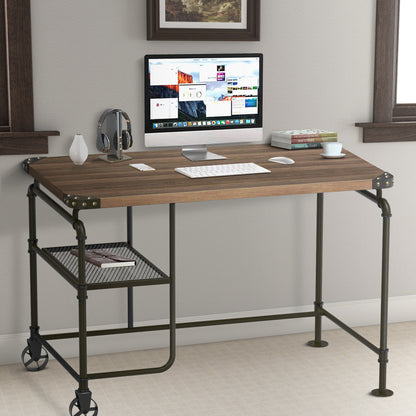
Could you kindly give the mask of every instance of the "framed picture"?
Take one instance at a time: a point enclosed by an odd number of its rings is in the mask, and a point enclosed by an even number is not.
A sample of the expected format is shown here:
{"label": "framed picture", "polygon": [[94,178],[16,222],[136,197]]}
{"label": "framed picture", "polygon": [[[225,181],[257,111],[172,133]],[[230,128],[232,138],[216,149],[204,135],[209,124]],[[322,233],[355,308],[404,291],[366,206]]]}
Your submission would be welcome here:
{"label": "framed picture", "polygon": [[182,41],[186,40],[205,41],[260,41],[260,0],[147,0],[147,40],[163,40]]}

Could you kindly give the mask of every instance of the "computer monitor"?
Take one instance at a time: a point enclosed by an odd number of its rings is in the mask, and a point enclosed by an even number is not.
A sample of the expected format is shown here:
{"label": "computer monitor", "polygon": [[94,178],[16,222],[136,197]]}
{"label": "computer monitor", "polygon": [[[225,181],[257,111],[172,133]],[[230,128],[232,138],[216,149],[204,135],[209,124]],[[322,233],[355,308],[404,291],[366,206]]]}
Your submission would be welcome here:
{"label": "computer monitor", "polygon": [[263,94],[262,71],[263,63],[262,54],[209,54],[187,55],[145,55],[145,147],[174,146],[182,146],[182,153],[191,160],[202,160],[224,158],[206,151],[206,145],[262,141],[263,136],[262,121],[262,102]]}

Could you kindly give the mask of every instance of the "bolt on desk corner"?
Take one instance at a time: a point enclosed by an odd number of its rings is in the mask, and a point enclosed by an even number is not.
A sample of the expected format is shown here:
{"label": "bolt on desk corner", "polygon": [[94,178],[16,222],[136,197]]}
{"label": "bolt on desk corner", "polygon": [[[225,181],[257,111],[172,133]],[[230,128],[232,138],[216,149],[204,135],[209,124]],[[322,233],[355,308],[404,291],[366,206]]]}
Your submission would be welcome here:
{"label": "bolt on desk corner", "polygon": [[[94,154],[81,166],[74,166],[68,157],[31,158],[24,161],[23,168],[35,179],[28,189],[29,209],[29,239],[31,314],[30,337],[22,355],[22,361],[28,370],[41,370],[47,365],[49,351],[80,384],[69,407],[85,414],[91,412],[95,415],[99,412],[88,385],[89,380],[112,377],[165,372],[175,361],[175,330],[182,328],[307,317],[315,317],[315,337],[307,344],[313,347],[324,347],[328,344],[321,337],[322,316],[328,318],[377,354],[379,365],[379,385],[371,394],[378,396],[389,396],[394,393],[386,387],[386,372],[388,359],[387,336],[390,221],[391,215],[390,206],[381,191],[393,186],[393,176],[347,151],[344,159],[322,159],[319,149],[289,151],[264,145],[245,145],[212,149],[228,158],[217,163],[235,163],[254,162],[270,170],[270,174],[191,179],[174,171],[175,167],[193,165],[182,157],[179,150],[152,151],[129,153],[133,160],[110,165],[104,163]],[[305,312],[207,321],[176,323],[175,310],[175,203],[302,194],[317,194],[316,267],[316,285],[313,311]],[[376,346],[325,309],[322,298],[323,216],[324,192],[356,191],[381,209],[382,221],[380,345]],[[87,337],[159,330],[168,330],[170,342],[169,358],[164,366],[98,373],[87,373]],[[76,289],[79,313],[79,332],[41,335],[38,319],[37,271],[37,256],[42,258]],[[162,204],[169,205],[169,274],[165,273],[134,249],[132,229],[133,220],[132,206]],[[127,287],[127,323],[125,328],[94,331],[87,331],[86,303],[88,290]],[[86,244],[86,231],[80,216],[83,210],[94,210],[111,207],[125,207],[127,211],[127,236],[125,242],[93,244]],[[169,284],[169,319],[167,324],[135,327],[133,323],[133,286]],[[38,246],[36,223],[36,197],[38,197],[70,224],[75,232],[76,242],[73,246],[42,248]],[[127,254],[136,260],[136,266],[123,273],[99,269],[85,262],[85,250],[109,248],[117,254]],[[75,371],[48,341],[67,338],[79,338],[79,371]],[[268,162],[269,157],[288,156],[296,159],[295,165],[284,165]],[[139,173],[128,163],[147,163],[156,170]],[[69,253],[72,248],[78,249],[78,258],[75,262]]]}

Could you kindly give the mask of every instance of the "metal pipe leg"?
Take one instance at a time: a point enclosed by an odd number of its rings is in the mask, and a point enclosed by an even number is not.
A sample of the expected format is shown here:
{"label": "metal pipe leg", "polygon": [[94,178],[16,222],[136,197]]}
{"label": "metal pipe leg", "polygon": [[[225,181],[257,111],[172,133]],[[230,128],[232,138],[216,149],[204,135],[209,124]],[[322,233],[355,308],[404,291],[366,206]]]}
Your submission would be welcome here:
{"label": "metal pipe leg", "polygon": [[322,340],[322,308],[323,304],[322,297],[322,274],[323,252],[323,205],[324,197],[323,193],[317,193],[317,217],[316,240],[316,277],[315,300],[314,304],[315,320],[315,338],[306,344],[313,347],[326,347],[329,343]]}
{"label": "metal pipe leg", "polygon": [[134,327],[133,308],[133,287],[128,287],[127,290],[127,314],[128,328],[132,328]]}
{"label": "metal pipe leg", "polygon": [[38,332],[39,328],[38,321],[38,301],[37,278],[37,256],[33,246],[37,246],[36,225],[36,195],[33,189],[37,185],[36,182],[30,186],[27,193],[29,204],[29,237],[28,241],[29,247],[28,249],[30,258],[30,291],[31,313],[31,324],[30,328],[31,332]]}
{"label": "metal pipe leg", "polygon": [[[133,305],[133,287],[127,287],[127,314],[128,328],[134,328]],[[132,207],[127,207],[127,242],[132,248],[133,242],[133,224]]]}
{"label": "metal pipe leg", "polygon": [[[38,242],[36,232],[36,194],[34,189],[39,186],[36,180],[32,185],[29,186],[27,195],[29,208],[29,231],[28,248],[30,264],[30,299],[31,313],[30,336],[27,340],[27,347],[23,350],[22,357],[22,361],[27,369],[31,368],[25,363],[26,351],[29,353],[30,358],[29,362],[34,360],[37,364],[41,358],[45,358],[45,367],[48,360],[47,352],[42,357],[42,346],[37,336],[39,333],[38,310],[37,258],[35,248]],[[38,364],[38,370],[44,368]]]}
{"label": "metal pipe leg", "polygon": [[386,378],[388,358],[387,338],[388,326],[388,293],[389,271],[389,253],[390,231],[390,225],[391,211],[388,202],[382,198],[380,192],[378,205],[382,209],[383,225],[382,263],[381,298],[380,338],[379,363],[379,388],[372,391],[373,396],[388,397],[393,395],[393,391],[386,388]]}
{"label": "metal pipe leg", "polygon": [[78,295],[79,325],[79,370],[80,378],[79,391],[88,391],[87,360],[87,328],[86,309],[87,291],[85,287],[80,287],[78,290]]}
{"label": "metal pipe leg", "polygon": [[175,215],[175,204],[173,203],[169,205],[169,268],[170,280],[169,289],[170,311],[170,351],[169,364],[172,365],[175,360],[176,350],[176,293],[175,289],[176,285],[176,238]]}
{"label": "metal pipe leg", "polygon": [[91,408],[91,393],[88,387],[87,351],[87,311],[86,309],[87,293],[85,259],[85,250],[86,232],[83,224],[78,218],[78,212],[74,209],[74,221],[73,226],[76,231],[76,237],[78,241],[78,289],[77,294],[79,318],[79,388],[75,392],[76,397],[70,406],[70,412],[72,407],[77,406],[81,413],[86,414]]}

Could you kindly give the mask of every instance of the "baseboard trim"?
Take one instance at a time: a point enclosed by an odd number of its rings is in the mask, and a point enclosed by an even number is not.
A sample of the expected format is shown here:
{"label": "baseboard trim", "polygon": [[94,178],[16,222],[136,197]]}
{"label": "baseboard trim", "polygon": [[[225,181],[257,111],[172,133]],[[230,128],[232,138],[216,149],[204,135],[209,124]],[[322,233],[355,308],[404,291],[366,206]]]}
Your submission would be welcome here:
{"label": "baseboard trim", "polygon": [[[313,318],[304,318],[262,322],[181,329],[177,331],[177,345],[189,345],[287,334],[313,331]],[[89,337],[88,342],[88,354],[93,355],[159,348],[165,348],[168,344],[168,331],[159,332],[127,334],[115,336],[106,336],[103,343],[103,337]],[[375,299],[348,302],[326,303],[325,308],[340,319],[352,327],[375,325],[379,324],[380,308],[380,301]],[[301,306],[242,312],[178,318],[177,322],[182,322],[237,318],[248,316],[257,316],[303,312],[312,310],[312,306]],[[20,361],[20,353],[25,346],[28,333],[0,335],[0,365],[15,363]],[[416,296],[402,296],[389,298],[389,323],[403,322],[416,320]],[[73,357],[78,355],[78,345],[76,339],[52,342],[62,357]],[[323,330],[338,328],[335,324],[327,319],[323,319]],[[90,330],[97,330],[123,327],[123,325],[89,327]],[[136,322],[135,325],[157,325],[165,323],[165,321]],[[77,329],[68,329],[61,331],[45,331],[49,333],[69,332],[77,331]]]}

